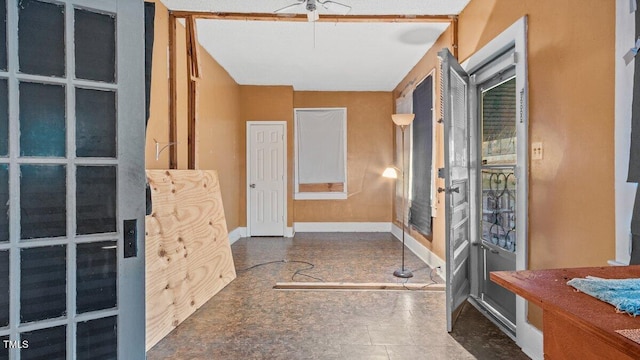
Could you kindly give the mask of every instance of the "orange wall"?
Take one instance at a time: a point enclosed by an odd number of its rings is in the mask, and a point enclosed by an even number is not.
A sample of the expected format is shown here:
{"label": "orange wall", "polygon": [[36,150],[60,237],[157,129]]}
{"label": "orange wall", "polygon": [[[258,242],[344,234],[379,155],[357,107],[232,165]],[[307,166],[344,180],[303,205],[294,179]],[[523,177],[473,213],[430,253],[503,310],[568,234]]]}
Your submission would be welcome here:
{"label": "orange wall", "polygon": [[529,142],[544,142],[544,159],[532,160],[530,165],[529,214],[529,260],[531,269],[543,268],[606,265],[606,260],[615,258],[614,175],[614,88],[615,1],[585,0],[579,2],[568,0],[530,0],[514,2],[507,0],[472,0],[459,18],[459,52],[461,60],[468,57],[520,17],[528,15],[529,129]]}
{"label": "orange wall", "polygon": [[[529,0],[516,2],[508,0],[472,0],[460,15],[458,47],[460,60],[466,59],[522,16],[528,15],[528,46],[530,142],[544,142],[544,159],[530,162],[529,216],[529,260],[531,269],[570,266],[605,265],[607,260],[614,258],[613,134],[614,118],[614,78],[615,2],[595,0],[582,1],[578,7],[572,0]],[[396,88],[396,94],[412,79],[419,79],[438,65],[436,54],[440,48],[449,45],[450,35],[448,31]],[[443,250],[444,234],[442,216],[439,208],[434,226],[434,248]],[[440,145],[437,156],[441,165],[442,149]],[[440,257],[445,252],[435,251]],[[439,203],[444,201],[439,194]]]}
{"label": "orange wall", "polygon": [[[218,170],[228,229],[232,230],[244,223],[244,213],[240,213],[241,184],[237,180],[240,175],[240,140],[244,134],[240,121],[240,87],[229,75],[204,49],[200,48],[200,58],[202,77],[199,81],[196,135],[196,169]],[[152,75],[150,116],[146,139],[146,168],[151,169],[167,169],[169,165],[169,149],[164,150],[157,161],[155,157],[155,139],[162,143],[168,142],[169,119],[168,60],[167,52],[168,44],[168,9],[157,0],[156,8],[154,50],[152,69]],[[178,168],[183,169],[187,168],[187,126],[185,28],[178,23],[176,48],[177,52],[178,139]]]}
{"label": "orange wall", "polygon": [[[587,0],[578,2],[570,0],[472,0],[460,15],[458,45],[459,57],[462,62],[521,17],[528,15],[529,142],[544,142],[544,159],[530,161],[529,186],[529,269],[606,265],[606,261],[615,257],[614,177],[614,83],[615,1]],[[436,51],[449,44],[450,34],[444,33],[435,49],[430,51],[396,88],[396,94],[409,81],[431,70],[437,64]],[[439,219],[435,219],[433,247],[437,249],[444,248],[444,223],[438,210]],[[538,308],[530,307],[530,320],[540,327],[542,318]],[[439,161],[442,165],[442,146],[437,149]]]}
{"label": "orange wall", "polygon": [[347,107],[347,182],[348,198],[344,200],[294,200],[294,214],[296,222],[389,222],[392,217],[392,206],[393,182],[380,176],[385,168],[393,162],[393,128],[391,118],[393,107],[393,99],[390,92],[322,92],[300,91],[294,93],[293,103],[295,108],[334,107]]}
{"label": "orange wall", "polygon": [[293,222],[293,206],[292,195],[293,169],[291,160],[293,155],[293,87],[289,86],[243,86],[240,86],[240,102],[242,105],[240,115],[240,125],[241,133],[239,141],[240,145],[239,151],[240,169],[240,175],[237,180],[242,189],[239,202],[241,217],[241,226],[246,226],[246,121],[287,121],[287,127],[287,226],[291,227]]}

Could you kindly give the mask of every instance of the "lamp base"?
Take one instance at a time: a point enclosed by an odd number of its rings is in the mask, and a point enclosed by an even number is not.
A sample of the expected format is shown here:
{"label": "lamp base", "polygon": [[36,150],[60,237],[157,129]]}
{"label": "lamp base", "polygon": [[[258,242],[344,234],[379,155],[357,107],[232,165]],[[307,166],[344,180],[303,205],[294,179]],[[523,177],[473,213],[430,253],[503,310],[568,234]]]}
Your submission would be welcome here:
{"label": "lamp base", "polygon": [[396,277],[403,278],[409,278],[413,277],[413,273],[410,270],[406,269],[398,269],[392,274]]}

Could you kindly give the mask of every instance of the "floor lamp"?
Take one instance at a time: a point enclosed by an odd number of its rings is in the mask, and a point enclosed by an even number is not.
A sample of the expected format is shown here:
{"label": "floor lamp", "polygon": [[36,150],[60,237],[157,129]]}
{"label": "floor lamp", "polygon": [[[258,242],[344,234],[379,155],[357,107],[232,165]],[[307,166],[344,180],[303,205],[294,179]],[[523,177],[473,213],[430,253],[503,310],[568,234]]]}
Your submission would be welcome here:
{"label": "floor lamp", "polygon": [[[405,129],[414,120],[415,114],[392,114],[392,119],[394,123],[400,127],[402,138],[402,162],[400,171],[401,175],[402,189],[402,267],[394,272],[393,275],[400,278],[409,278],[413,277],[413,273],[409,270],[405,268],[405,226],[406,218],[405,220],[406,196],[405,167]],[[383,176],[397,178],[397,171],[393,168],[387,168],[383,174]]]}

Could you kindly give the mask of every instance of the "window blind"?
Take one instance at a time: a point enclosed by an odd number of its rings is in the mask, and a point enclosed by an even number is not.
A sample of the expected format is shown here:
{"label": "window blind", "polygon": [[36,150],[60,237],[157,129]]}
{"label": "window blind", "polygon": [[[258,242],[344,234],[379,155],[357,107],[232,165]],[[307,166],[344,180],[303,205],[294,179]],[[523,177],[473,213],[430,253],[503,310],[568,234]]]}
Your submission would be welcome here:
{"label": "window blind", "polygon": [[421,233],[426,235],[430,235],[432,231],[431,226],[432,222],[431,205],[432,171],[433,135],[433,95],[432,76],[428,76],[422,83],[417,86],[413,93],[413,110],[415,114],[415,118],[413,122],[413,135],[411,169],[412,169],[411,177],[412,181],[411,183],[412,193],[410,211],[409,224],[413,226]]}
{"label": "window blind", "polygon": [[346,181],[345,170],[345,113],[343,109],[335,109],[315,110],[297,110],[297,132],[298,176],[298,184],[341,183]]}

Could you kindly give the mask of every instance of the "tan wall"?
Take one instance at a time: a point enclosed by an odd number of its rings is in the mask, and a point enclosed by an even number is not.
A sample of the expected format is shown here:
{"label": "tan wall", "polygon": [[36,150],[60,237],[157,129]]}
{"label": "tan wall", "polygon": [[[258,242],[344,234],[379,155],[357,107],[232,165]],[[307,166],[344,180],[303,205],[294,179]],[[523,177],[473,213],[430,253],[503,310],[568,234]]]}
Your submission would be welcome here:
{"label": "tan wall", "polygon": [[[394,92],[394,99],[400,96],[402,91],[408,92],[411,88],[408,87],[409,82],[414,81],[414,87],[422,79],[431,73],[433,74],[435,87],[434,116],[434,120],[441,118],[440,100],[440,88],[439,84],[440,80],[439,65],[437,54],[438,51],[445,47],[451,48],[451,30],[447,29],[419,62],[414,67],[396,88]],[[433,232],[430,238],[425,237],[413,230],[409,230],[410,234],[424,246],[442,259],[445,259],[445,222],[444,203],[445,199],[443,193],[437,193],[436,202],[436,211],[433,220]],[[433,169],[442,168],[444,165],[444,156],[442,144],[443,135],[443,126],[436,126],[434,149],[436,153],[436,162]],[[444,180],[436,177],[436,188],[440,187],[444,187]],[[401,226],[400,222],[395,221],[396,225]],[[395,205],[393,218],[396,219],[395,210]],[[400,131],[396,127],[395,131]]]}
{"label": "tan wall", "polygon": [[[587,0],[578,2],[570,0],[472,0],[459,17],[459,54],[462,62],[522,16],[528,15],[529,142],[543,142],[545,159],[531,161],[529,179],[529,269],[606,265],[606,260],[614,258],[614,73],[615,1]],[[405,82],[412,79],[412,74],[429,72],[436,60],[434,52],[430,52],[396,89],[402,89]],[[443,222],[436,222],[436,235],[442,233]],[[540,325],[540,314],[534,310],[533,322]],[[436,236],[433,243],[443,242],[445,238]]]}
{"label": "tan wall", "polygon": [[287,121],[287,127],[287,226],[291,227],[293,223],[293,207],[292,194],[293,170],[291,161],[293,154],[293,88],[290,86],[243,86],[240,86],[240,104],[241,102],[240,123],[241,135],[239,141],[239,145],[240,175],[238,179],[238,183],[243,190],[240,195],[239,205],[241,214],[240,219],[241,226],[246,226],[246,121]]}
{"label": "tan wall", "polygon": [[[240,176],[240,140],[244,134],[240,121],[240,88],[230,76],[204,49],[200,48],[200,58],[202,77],[199,81],[199,88],[196,133],[196,165],[198,169],[218,171],[227,222],[227,226],[230,231],[241,225],[245,215],[240,213],[240,190],[244,189],[237,180]],[[146,139],[146,168],[151,169],[167,169],[169,165],[169,149],[164,150],[158,160],[155,159],[155,147],[154,138],[163,143],[168,142],[169,135],[168,47],[168,9],[157,0],[156,7],[154,51],[152,69],[152,75],[150,116]],[[187,169],[187,104],[186,100],[187,86],[186,74],[185,31],[184,27],[178,23],[177,28],[177,70],[178,148],[178,169]]]}
{"label": "tan wall", "polygon": [[466,58],[523,15],[528,15],[528,46],[530,142],[544,142],[544,160],[532,160],[530,166],[529,221],[530,269],[542,268],[605,265],[607,260],[614,258],[614,79],[615,1],[586,0],[578,2],[569,0],[532,0],[515,2],[507,0],[473,0],[461,15],[459,23],[459,48],[461,60]]}
{"label": "tan wall", "polygon": [[[392,207],[393,183],[381,176],[383,170],[393,162],[393,130],[391,116],[393,109],[393,100],[390,92],[323,92],[299,91],[294,93],[294,108],[330,107],[347,107],[347,182],[348,198],[344,200],[294,200],[294,214],[296,222],[389,222],[392,217]],[[292,160],[288,163],[293,164]]]}

